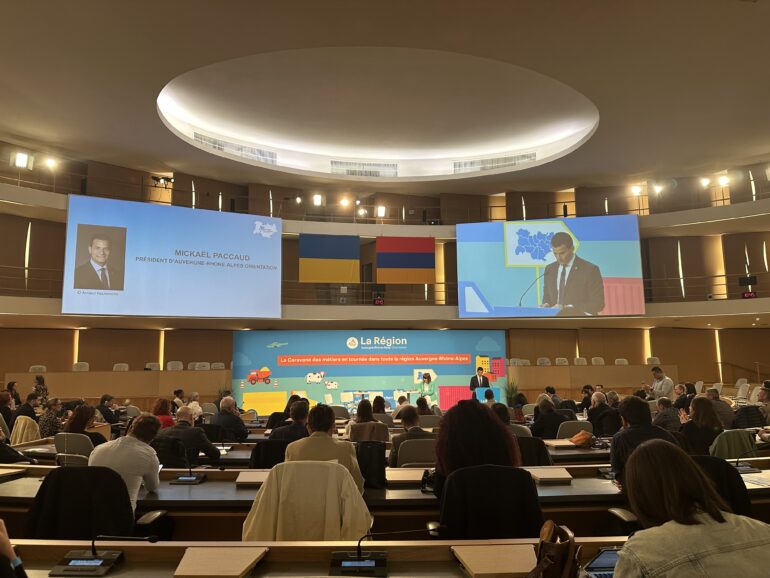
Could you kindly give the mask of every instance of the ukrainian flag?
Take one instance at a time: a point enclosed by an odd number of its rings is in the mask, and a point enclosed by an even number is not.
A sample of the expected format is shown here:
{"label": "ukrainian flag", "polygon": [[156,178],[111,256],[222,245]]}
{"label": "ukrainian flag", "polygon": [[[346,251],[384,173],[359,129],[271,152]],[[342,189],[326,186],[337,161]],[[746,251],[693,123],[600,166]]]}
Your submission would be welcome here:
{"label": "ukrainian flag", "polygon": [[299,282],[306,283],[360,283],[360,237],[354,236],[320,235],[312,234],[299,234]]}
{"label": "ukrainian flag", "polygon": [[431,237],[376,237],[376,278],[378,284],[435,284],[435,239]]}

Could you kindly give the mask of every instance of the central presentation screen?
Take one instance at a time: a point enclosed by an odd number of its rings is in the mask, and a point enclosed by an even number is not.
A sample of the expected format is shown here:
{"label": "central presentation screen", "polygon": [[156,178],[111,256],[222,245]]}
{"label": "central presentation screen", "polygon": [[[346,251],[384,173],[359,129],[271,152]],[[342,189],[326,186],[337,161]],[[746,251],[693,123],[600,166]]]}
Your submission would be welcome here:
{"label": "central presentation screen", "polygon": [[97,314],[207,317],[280,318],[282,220],[265,217],[71,195],[69,199],[62,304],[64,314]]}
{"label": "central presentation screen", "polygon": [[457,260],[459,317],[520,317],[622,315],[644,314],[645,308],[637,217],[632,215],[561,219],[464,224],[457,225]]}

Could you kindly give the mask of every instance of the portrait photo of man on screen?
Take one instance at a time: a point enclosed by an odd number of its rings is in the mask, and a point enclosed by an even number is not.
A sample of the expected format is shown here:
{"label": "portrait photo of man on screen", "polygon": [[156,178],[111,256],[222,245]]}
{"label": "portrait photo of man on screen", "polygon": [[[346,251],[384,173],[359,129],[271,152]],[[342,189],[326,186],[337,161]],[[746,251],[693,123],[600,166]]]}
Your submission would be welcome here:
{"label": "portrait photo of man on screen", "polygon": [[555,261],[546,266],[543,278],[544,290],[541,307],[555,307],[560,309],[559,315],[572,316],[597,315],[605,306],[604,288],[602,276],[598,266],[577,256],[572,236],[564,232],[558,232],[551,237],[551,246]]}
{"label": "portrait photo of man on screen", "polygon": [[121,227],[110,227],[90,225],[78,225],[77,260],[78,265],[74,273],[74,288],[113,291],[124,291],[124,270],[126,229]]}

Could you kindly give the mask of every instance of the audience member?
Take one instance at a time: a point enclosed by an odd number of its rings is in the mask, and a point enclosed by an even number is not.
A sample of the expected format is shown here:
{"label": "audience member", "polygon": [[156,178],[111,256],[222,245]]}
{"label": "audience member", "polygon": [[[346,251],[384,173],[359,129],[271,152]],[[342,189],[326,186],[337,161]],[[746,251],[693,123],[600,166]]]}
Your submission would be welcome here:
{"label": "audience member", "polygon": [[625,465],[629,457],[636,448],[644,442],[651,439],[661,439],[673,443],[677,443],[671,433],[659,427],[652,425],[652,418],[648,403],[636,396],[630,396],[623,399],[620,404],[619,409],[623,428],[613,436],[611,445],[610,460],[612,469],[619,484],[623,485],[623,478]]}
{"label": "audience member", "polygon": [[[484,465],[521,466],[521,456],[516,439],[512,433],[489,408],[472,400],[461,400],[444,414],[436,443],[436,471],[434,479],[434,493],[440,498],[443,488],[443,483],[447,476],[458,469],[471,466]],[[553,405],[549,398],[547,402]]]}
{"label": "audience member", "polygon": [[551,386],[546,386],[544,391],[548,394],[553,402],[555,407],[558,408],[562,400],[557,394],[555,388]]}
{"label": "audience member", "polygon": [[730,405],[720,398],[719,391],[715,388],[709,388],[706,392],[706,397],[712,401],[712,404],[717,415],[722,424],[724,429],[731,429],[735,419],[735,415]]}
{"label": "audience member", "polygon": [[232,392],[229,390],[221,390],[219,393],[219,397],[213,402],[219,411],[220,409],[220,404],[222,399],[232,396]]}
{"label": "audience member", "polygon": [[514,396],[513,401],[513,408],[522,408],[523,406],[528,404],[527,398],[523,393],[519,392]]}
{"label": "audience member", "polygon": [[310,436],[291,443],[286,447],[285,461],[330,461],[335,460],[350,472],[359,490],[363,492],[364,481],[358,463],[355,447],[353,443],[332,438],[336,430],[334,410],[325,404],[317,404],[309,413],[307,426]]}
{"label": "audience member", "polygon": [[416,404],[417,410],[419,415],[433,415],[433,413],[429,406],[426,397],[420,397],[416,400]]}
{"label": "audience member", "polygon": [[33,390],[32,391],[37,394],[39,402],[44,405],[48,401],[49,392],[43,375],[36,375],[34,378]]}
{"label": "audience member", "polygon": [[378,395],[373,399],[372,404],[372,408],[373,414],[386,414],[386,408],[385,401],[383,397]]}
{"label": "audience member", "polygon": [[109,394],[103,394],[100,399],[99,403],[96,407],[96,409],[101,415],[105,422],[111,424],[116,424],[120,422],[117,406],[114,402],[114,397]]}
{"label": "audience member", "polygon": [[531,427],[533,436],[545,439],[555,439],[560,425],[569,419],[565,416],[556,412],[554,405],[550,398],[547,395],[538,400],[537,407],[537,415]]}
{"label": "audience member", "polygon": [[677,384],[674,388],[675,399],[673,405],[673,406],[677,411],[682,410],[688,413],[692,399],[688,394],[686,385],[690,384]]}
{"label": "audience member", "polygon": [[495,398],[494,393],[491,388],[485,388],[484,394],[485,400],[486,405],[487,405],[491,408],[496,402]]}
{"label": "audience member", "polygon": [[14,410],[22,404],[20,396],[16,388],[16,381],[11,381],[7,383],[6,390],[11,395],[12,405],[11,409]]}
{"label": "audience member", "polygon": [[33,392],[28,394],[26,398],[26,402],[18,407],[12,416],[12,423],[8,424],[10,429],[12,430],[17,417],[21,416],[25,416],[30,418],[37,422],[39,417],[36,415],[35,408],[39,406],[39,402],[37,394]]}
{"label": "audience member", "polygon": [[307,427],[307,422],[309,410],[309,405],[304,401],[298,401],[292,403],[289,413],[291,423],[279,427],[274,429],[269,436],[269,439],[274,439],[292,442],[310,436]]}
{"label": "audience member", "polygon": [[176,416],[176,423],[174,426],[161,430],[159,436],[166,436],[176,438],[180,440],[185,448],[187,456],[187,464],[192,467],[198,464],[199,453],[202,452],[212,461],[218,461],[220,458],[220,451],[207,437],[203,429],[194,426],[194,416],[191,408],[187,407],[183,407],[178,409]]}
{"label": "audience member", "polygon": [[284,426],[289,424],[290,414],[290,409],[294,402],[302,400],[298,394],[292,394],[288,399],[284,411],[274,412],[268,417],[266,428],[272,430],[279,427]]}
{"label": "audience member", "polygon": [[45,411],[41,416],[39,422],[40,433],[42,437],[51,437],[62,430],[62,424],[59,416],[59,412],[62,406],[61,401],[57,398],[50,398],[45,405]]}
{"label": "audience member", "polygon": [[581,401],[578,405],[579,411],[587,411],[591,406],[594,389],[592,385],[587,384],[582,387],[581,392],[582,397]]}
{"label": "audience member", "polygon": [[407,397],[402,395],[397,400],[398,405],[393,411],[391,415],[392,419],[396,419],[399,417],[400,413],[405,407],[409,405],[407,399]]}
{"label": "audience member", "polygon": [[666,397],[662,397],[657,399],[657,413],[652,424],[668,431],[680,431],[681,423],[678,410],[674,408],[671,400]]}
{"label": "audience member", "polygon": [[161,425],[161,430],[173,426],[175,422],[171,414],[172,409],[170,400],[163,398],[158,398],[154,404],[152,414],[157,417]]}
{"label": "audience member", "polygon": [[770,526],[760,521],[730,513],[730,509],[695,462],[675,445],[657,439],[641,444],[628,459],[626,470],[626,491],[632,509],[644,528],[630,537],[621,550],[614,574],[615,578],[714,576],[760,576],[770,565]]}
{"label": "audience member", "polygon": [[203,411],[199,401],[199,397],[200,397],[198,392],[191,392],[189,396],[189,400],[187,406],[191,409],[194,424],[202,417]]}
{"label": "audience member", "polygon": [[667,397],[669,400],[673,398],[674,392],[674,382],[668,377],[667,377],[661,368],[656,366],[651,369],[653,380],[652,385],[644,384],[644,388],[650,398],[657,399],[663,397]]}
{"label": "audience member", "polygon": [[762,386],[759,390],[757,399],[760,404],[759,408],[765,420],[766,424],[770,425],[770,381],[764,381]]}
{"label": "audience member", "polygon": [[371,402],[364,398],[358,405],[355,418],[348,423],[346,427],[346,435],[352,442],[375,441],[380,441],[385,442],[389,441],[389,431],[387,425],[374,419]]}
{"label": "audience member", "polygon": [[618,393],[614,391],[608,391],[606,395],[607,404],[612,408],[617,409],[620,403],[620,398]]}
{"label": "audience member", "polygon": [[225,441],[235,441],[241,443],[245,441],[248,436],[248,431],[240,416],[239,411],[233,398],[228,396],[220,399],[220,412],[211,417],[211,423],[221,426],[223,439]]}
{"label": "audience member", "polygon": [[680,430],[686,439],[689,452],[693,455],[709,455],[709,448],[716,438],[723,430],[722,424],[714,409],[712,402],[704,397],[696,397],[691,402],[689,420],[682,424]]}
{"label": "audience member", "polygon": [[111,468],[121,476],[126,484],[133,509],[135,510],[140,488],[143,482],[147,492],[156,492],[159,486],[159,461],[157,455],[150,445],[160,429],[161,425],[159,420],[155,415],[143,414],[135,418],[127,435],[101,445],[93,450],[89,458],[89,466],[99,466]]}
{"label": "audience member", "polygon": [[185,406],[186,404],[184,397],[184,389],[177,389],[173,391],[174,398],[173,403],[175,406],[175,410]]}
{"label": "audience member", "polygon": [[592,425],[595,435],[600,436],[599,430],[601,429],[599,424],[601,423],[602,417],[609,411],[613,411],[607,403],[607,399],[604,393],[596,391],[591,397],[591,405],[587,413],[587,419]]}
{"label": "audience member", "polygon": [[391,442],[391,449],[389,457],[389,467],[397,467],[399,446],[405,441],[415,439],[434,439],[436,434],[425,431],[420,427],[419,415],[416,409],[412,406],[406,406],[401,413],[401,419],[403,428],[405,432],[393,436]]}
{"label": "audience member", "polygon": [[12,423],[13,412],[11,408],[12,400],[11,394],[7,391],[2,391],[0,394],[0,413],[9,429]]}
{"label": "audience member", "polygon": [[95,421],[96,411],[94,407],[85,404],[76,407],[71,416],[64,426],[65,433],[74,433],[83,434],[89,437],[94,447],[107,442],[107,440],[102,434],[95,432],[88,432],[87,429],[92,427]]}

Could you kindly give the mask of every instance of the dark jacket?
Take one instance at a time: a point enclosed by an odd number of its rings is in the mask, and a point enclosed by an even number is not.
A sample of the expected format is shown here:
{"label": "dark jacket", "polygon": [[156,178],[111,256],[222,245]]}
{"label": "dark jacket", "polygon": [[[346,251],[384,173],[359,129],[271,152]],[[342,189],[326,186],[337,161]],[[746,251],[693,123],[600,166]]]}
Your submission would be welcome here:
{"label": "dark jacket", "polygon": [[709,455],[709,448],[718,435],[722,433],[723,429],[702,428],[691,421],[681,425],[680,431],[686,438],[690,455]]}
{"label": "dark jacket", "polygon": [[122,291],[124,287],[124,277],[123,272],[108,264],[106,267],[109,279],[109,287],[103,285],[96,271],[89,261],[75,269],[74,280],[74,288],[79,289],[96,289]]}
{"label": "dark jacket", "polygon": [[38,417],[35,413],[34,409],[29,403],[25,403],[19,406],[12,416],[12,423],[7,425],[9,425],[9,429],[13,430],[13,424],[18,416],[25,416],[30,418],[38,422]]}
{"label": "dark jacket", "polygon": [[0,578],[26,578],[27,576],[22,564],[14,569],[12,569],[10,565],[11,561],[4,555],[0,554]]}
{"label": "dark jacket", "polygon": [[471,392],[478,388],[489,388],[489,380],[486,376],[482,376],[480,384],[477,374],[471,378],[469,387],[470,387]]}
{"label": "dark jacket", "polygon": [[309,436],[306,424],[293,422],[289,424],[275,428],[270,434],[269,439],[274,440],[295,441]]}
{"label": "dark jacket", "polygon": [[[604,288],[601,274],[599,267],[575,255],[572,267],[566,280],[562,302],[565,306],[564,312],[568,315],[579,315],[588,314],[595,315],[604,308]],[[544,286],[543,303],[553,306],[558,303],[559,265],[557,261],[546,266],[544,274]]]}
{"label": "dark jacket", "polygon": [[587,410],[587,416],[588,420],[592,425],[594,434],[598,436],[601,435],[596,431],[599,429],[598,425],[601,421],[603,415],[609,411],[612,411],[612,409],[608,404],[604,403],[600,403],[600,404]]}
{"label": "dark jacket", "polygon": [[112,424],[120,422],[118,413],[112,410],[111,408],[104,404],[96,406],[96,410],[100,412],[106,422]]}
{"label": "dark jacket", "polygon": [[692,399],[693,396],[685,393],[677,397],[673,404],[674,408],[678,410],[683,409],[689,413],[689,410]]}
{"label": "dark jacket", "polygon": [[735,419],[735,414],[729,404],[719,398],[718,400],[712,400],[712,404],[716,413],[725,429],[730,429],[733,427],[733,423]]}
{"label": "dark jacket", "polygon": [[661,439],[677,445],[676,439],[671,433],[657,426],[650,424],[639,425],[631,426],[620,431],[615,434],[612,439],[610,455],[611,466],[617,480],[623,483],[623,474],[626,462],[633,450],[645,441],[653,439]]}
{"label": "dark jacket", "polygon": [[235,415],[228,411],[221,411],[210,418],[212,424],[219,425],[222,429],[222,433],[223,441],[229,441],[244,442],[248,436],[248,430],[240,417]]}
{"label": "dark jacket", "polygon": [[393,436],[391,440],[391,448],[389,456],[389,467],[396,467],[398,460],[398,451],[401,444],[405,441],[415,439],[434,439],[436,434],[424,431],[421,427],[415,426],[404,432]]}
{"label": "dark jacket", "polygon": [[265,427],[272,430],[287,424],[287,420],[291,417],[288,412],[273,412],[269,417],[267,423]]}
{"label": "dark jacket", "polygon": [[679,417],[678,410],[672,407],[658,413],[653,420],[653,424],[668,431],[680,431],[681,425],[682,425]]}
{"label": "dark jacket", "polygon": [[211,461],[218,461],[220,458],[220,452],[218,448],[212,444],[202,429],[192,426],[186,422],[180,422],[171,427],[161,430],[158,435],[173,437],[179,439],[182,443],[186,451],[188,461],[191,466],[197,465],[199,461],[199,452],[203,452]]}
{"label": "dark jacket", "polygon": [[545,439],[555,439],[560,425],[568,419],[564,416],[554,411],[540,414],[534,422],[531,428],[533,436]]}
{"label": "dark jacket", "polygon": [[0,413],[5,421],[5,422],[10,430],[12,424],[13,418],[13,413],[9,405],[5,405],[7,406],[0,407]]}

